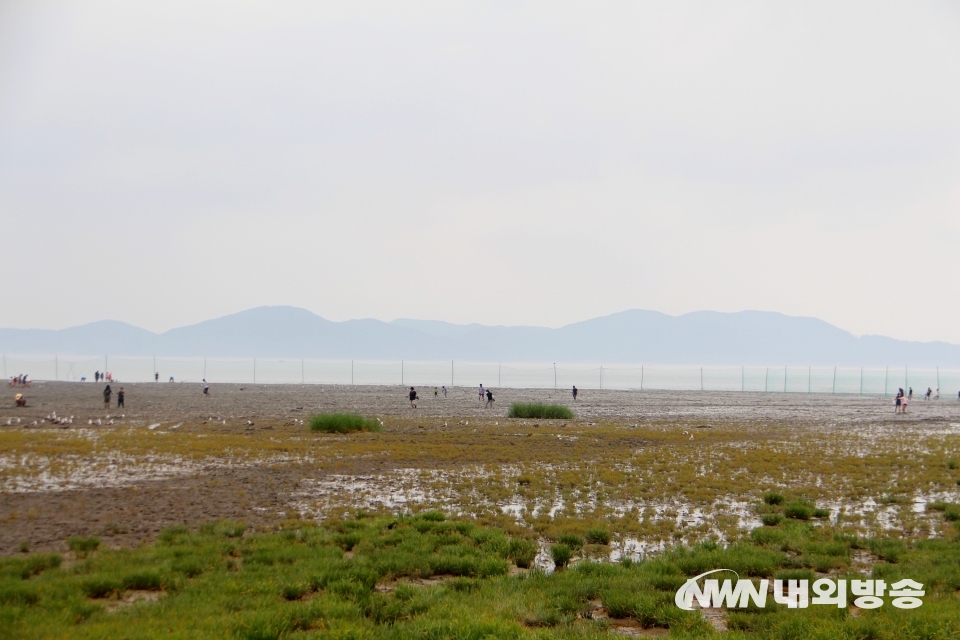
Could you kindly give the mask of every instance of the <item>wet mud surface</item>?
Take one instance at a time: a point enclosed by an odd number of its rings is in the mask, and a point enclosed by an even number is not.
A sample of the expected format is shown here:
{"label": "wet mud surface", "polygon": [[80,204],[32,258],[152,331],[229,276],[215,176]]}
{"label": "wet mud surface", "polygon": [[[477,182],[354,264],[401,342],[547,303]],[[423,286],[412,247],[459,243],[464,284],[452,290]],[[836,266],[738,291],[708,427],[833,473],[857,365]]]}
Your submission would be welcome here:
{"label": "wet mud surface", "polygon": [[[752,504],[763,489],[797,490],[833,510],[834,520],[861,518],[865,527],[893,528],[914,535],[937,535],[921,518],[926,499],[957,499],[959,471],[949,468],[949,460],[960,457],[960,401],[913,401],[906,415],[895,415],[891,398],[762,393],[583,391],[575,404],[566,390],[496,390],[492,409],[479,403],[475,389],[452,388],[446,398],[422,387],[417,410],[410,407],[403,387],[336,387],[305,385],[213,385],[207,398],[198,385],[170,383],[124,385],[127,406],[103,408],[102,385],[75,383],[36,383],[24,391],[29,407],[6,405],[0,406],[0,554],[16,553],[24,542],[33,550],[66,549],[66,537],[99,535],[107,546],[133,546],[153,539],[164,527],[232,518],[264,530],[287,518],[321,518],[357,508],[397,512],[428,507],[535,528],[562,517],[616,523],[618,554],[662,548],[665,543],[710,535],[728,537],[757,523]],[[344,436],[311,433],[304,424],[312,413],[349,411],[382,418],[385,431]],[[510,420],[505,413],[513,401],[556,402],[572,406],[577,418],[567,421]],[[896,460],[909,460],[914,467],[893,471]]]}

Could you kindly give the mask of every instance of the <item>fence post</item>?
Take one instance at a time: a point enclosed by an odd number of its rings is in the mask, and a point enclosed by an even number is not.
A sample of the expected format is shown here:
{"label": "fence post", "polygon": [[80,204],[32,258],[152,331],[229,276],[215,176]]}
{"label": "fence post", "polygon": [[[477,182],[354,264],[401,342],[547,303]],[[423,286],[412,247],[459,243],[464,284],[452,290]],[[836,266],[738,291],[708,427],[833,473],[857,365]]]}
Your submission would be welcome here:
{"label": "fence post", "polygon": [[837,368],[835,365],[834,370],[832,388],[832,394],[835,394],[836,376]]}
{"label": "fence post", "polygon": [[769,367],[767,367],[765,371],[765,387],[764,392],[768,392],[768,385],[769,371]]}

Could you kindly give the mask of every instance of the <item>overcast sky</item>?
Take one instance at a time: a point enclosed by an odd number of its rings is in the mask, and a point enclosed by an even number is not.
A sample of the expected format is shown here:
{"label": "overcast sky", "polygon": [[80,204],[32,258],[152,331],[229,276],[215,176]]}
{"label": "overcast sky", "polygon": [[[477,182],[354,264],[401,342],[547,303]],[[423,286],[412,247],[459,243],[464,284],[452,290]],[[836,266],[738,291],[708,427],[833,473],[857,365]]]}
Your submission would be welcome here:
{"label": "overcast sky", "polygon": [[158,331],[261,305],[296,304],[330,319],[411,317],[494,324],[559,325],[634,307],[668,312],[759,309],[819,317],[855,333],[960,343],[960,2],[452,3],[56,2],[5,0],[0,12],[0,326],[58,328],[111,317]]}

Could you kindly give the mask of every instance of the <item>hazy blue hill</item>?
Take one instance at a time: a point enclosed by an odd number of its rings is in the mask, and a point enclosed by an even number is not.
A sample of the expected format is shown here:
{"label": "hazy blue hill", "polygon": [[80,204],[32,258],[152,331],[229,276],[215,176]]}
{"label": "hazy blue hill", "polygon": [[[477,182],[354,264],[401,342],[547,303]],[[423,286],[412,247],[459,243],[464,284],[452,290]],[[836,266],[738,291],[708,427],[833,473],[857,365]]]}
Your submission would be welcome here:
{"label": "hazy blue hill", "polygon": [[442,360],[680,364],[747,365],[935,366],[960,367],[960,346],[940,342],[918,343],[877,336],[857,337],[819,319],[756,311],[729,313],[702,311],[675,316],[649,310],[629,310],[553,329],[545,327],[462,325],[437,321],[402,319],[389,322],[367,319],[332,322],[298,307],[260,307],[157,334],[120,322],[103,321],[62,330],[0,329],[0,351],[9,354],[51,354],[309,358],[387,360]]}
{"label": "hazy blue hill", "polygon": [[142,354],[155,348],[158,335],[123,322],[109,320],[105,320],[60,330],[22,329],[0,329],[0,351],[9,354],[33,355],[66,354],[98,355],[112,353]]}

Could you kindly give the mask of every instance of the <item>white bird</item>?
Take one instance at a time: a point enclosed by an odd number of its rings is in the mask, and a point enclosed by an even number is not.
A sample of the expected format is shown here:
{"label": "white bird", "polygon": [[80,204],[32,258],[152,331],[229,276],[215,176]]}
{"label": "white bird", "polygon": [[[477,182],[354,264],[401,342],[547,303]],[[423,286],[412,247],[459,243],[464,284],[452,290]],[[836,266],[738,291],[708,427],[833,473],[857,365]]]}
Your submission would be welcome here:
{"label": "white bird", "polygon": [[93,420],[92,419],[88,419],[88,425],[92,425],[93,424]]}
{"label": "white bird", "polygon": [[689,439],[692,440],[694,439],[694,436],[691,434]]}

